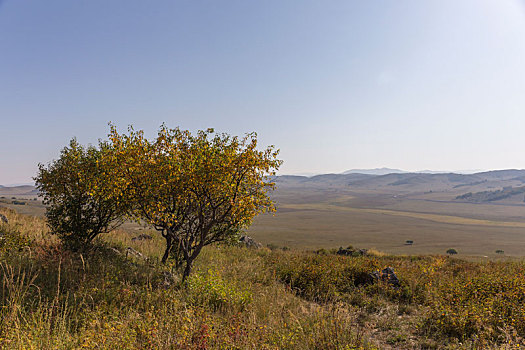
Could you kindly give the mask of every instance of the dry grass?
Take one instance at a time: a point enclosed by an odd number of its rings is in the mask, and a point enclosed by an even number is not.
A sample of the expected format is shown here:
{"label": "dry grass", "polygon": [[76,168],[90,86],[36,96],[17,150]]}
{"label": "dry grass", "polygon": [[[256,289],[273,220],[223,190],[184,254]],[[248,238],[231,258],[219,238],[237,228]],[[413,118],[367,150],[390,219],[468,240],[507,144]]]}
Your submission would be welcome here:
{"label": "dry grass", "polygon": [[[8,210],[1,210],[9,219],[31,242],[29,249],[9,249],[0,252],[0,278],[2,285],[0,296],[0,348],[29,349],[73,349],[82,348],[105,349],[216,349],[225,348],[250,349],[299,349],[374,348],[352,329],[352,316],[328,306],[318,305],[295,296],[286,286],[277,281],[265,261],[265,252],[258,254],[234,247],[218,247],[207,249],[199,260],[195,273],[184,287],[178,284],[176,274],[167,286],[165,274],[170,272],[170,267],[155,263],[161,246],[160,237],[156,236],[150,241],[132,242],[129,234],[121,230],[104,236],[107,243],[101,243],[92,250],[81,253],[65,252],[54,239],[50,240],[43,220],[22,216]],[[112,246],[121,251],[130,244],[147,256],[149,261],[132,258],[116,253]]]}
{"label": "dry grass", "polygon": [[[390,256],[377,251],[366,257],[343,257],[326,253],[322,255],[296,250],[288,251],[263,249],[253,250],[238,247],[214,246],[204,250],[187,284],[181,286],[177,273],[171,275],[171,267],[158,264],[163,242],[158,233],[135,229],[132,234],[122,230],[103,235],[100,241],[93,249],[79,253],[66,252],[51,235],[41,219],[20,215],[10,210],[0,209],[11,221],[1,229],[20,236],[8,249],[0,248],[0,348],[17,349],[370,349],[479,349],[513,348],[524,344],[525,322],[524,282],[525,264],[521,262],[468,262],[441,256]],[[371,283],[368,278],[370,272],[392,265],[401,281],[401,287],[397,289],[383,283]],[[127,258],[124,251],[128,246],[142,252],[147,259]],[[132,241],[133,237],[144,232],[151,234],[152,240]]]}
{"label": "dry grass", "polygon": [[[523,257],[521,246],[525,245],[525,237],[522,233],[524,224],[525,206],[513,206],[439,202],[434,201],[427,195],[428,199],[415,199],[411,196],[395,197],[391,195],[382,194],[334,192],[306,189],[302,192],[284,189],[276,194],[278,210],[275,215],[263,215],[257,218],[248,233],[265,244],[270,243],[297,249],[336,248],[350,243],[363,248],[374,248],[392,254],[410,255],[417,254],[444,254],[448,248],[455,248],[462,257],[496,258],[501,259],[494,251],[503,249],[506,257]],[[405,245],[405,240],[413,240],[414,244],[410,246]],[[309,197],[308,194],[315,192],[316,196]]]}

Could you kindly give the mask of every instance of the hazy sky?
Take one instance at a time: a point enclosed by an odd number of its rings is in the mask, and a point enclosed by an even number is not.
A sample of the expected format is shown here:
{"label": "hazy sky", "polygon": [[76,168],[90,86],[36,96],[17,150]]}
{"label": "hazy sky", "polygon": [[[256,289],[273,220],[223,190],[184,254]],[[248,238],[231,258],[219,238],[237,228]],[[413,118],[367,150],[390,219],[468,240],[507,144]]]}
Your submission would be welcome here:
{"label": "hazy sky", "polygon": [[343,1],[284,1],[110,0],[0,0],[0,184],[29,182],[38,164],[56,158],[60,150],[74,135],[83,143],[93,143],[107,135],[109,120],[123,130],[129,123],[153,136],[161,122],[193,130],[211,127],[234,135],[257,130],[262,144],[274,144],[281,149],[282,173],[339,172],[352,168],[391,167],[409,170],[428,169],[435,170],[525,168],[525,0]]}

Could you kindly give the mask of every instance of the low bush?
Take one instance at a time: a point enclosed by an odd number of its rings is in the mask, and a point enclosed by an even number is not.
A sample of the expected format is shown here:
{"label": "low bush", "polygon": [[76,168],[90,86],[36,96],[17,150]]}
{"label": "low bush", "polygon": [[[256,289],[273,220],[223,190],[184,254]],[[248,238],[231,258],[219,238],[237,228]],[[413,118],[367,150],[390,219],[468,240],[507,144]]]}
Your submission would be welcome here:
{"label": "low bush", "polygon": [[223,310],[226,308],[242,311],[246,306],[252,302],[252,295],[250,291],[238,286],[234,282],[225,280],[215,270],[209,270],[191,276],[187,281],[188,300],[194,305],[207,306],[214,310]]}
{"label": "low bush", "polygon": [[17,251],[24,248],[29,246],[30,242],[28,238],[21,234],[19,230],[11,225],[0,223],[0,253],[7,253]]}
{"label": "low bush", "polygon": [[[348,295],[360,289],[368,295],[373,295],[379,293],[392,300],[409,301],[424,299],[422,293],[426,279],[418,278],[414,281],[401,277],[401,287],[393,288],[384,281],[376,282],[370,273],[381,270],[395,262],[397,258],[367,257],[351,257],[317,254],[294,254],[280,255],[274,254],[271,259],[271,263],[274,267],[277,275],[280,280],[290,286],[297,294],[310,300],[322,302],[332,302],[348,298]],[[409,270],[399,270],[403,277]]]}
{"label": "low bush", "polygon": [[442,274],[429,291],[428,305],[431,307],[425,323],[431,332],[437,332],[463,340],[473,336],[493,341],[505,339],[506,333],[514,331],[521,335],[525,335],[525,267],[523,263],[489,263],[477,265],[463,265],[463,269],[454,275]]}

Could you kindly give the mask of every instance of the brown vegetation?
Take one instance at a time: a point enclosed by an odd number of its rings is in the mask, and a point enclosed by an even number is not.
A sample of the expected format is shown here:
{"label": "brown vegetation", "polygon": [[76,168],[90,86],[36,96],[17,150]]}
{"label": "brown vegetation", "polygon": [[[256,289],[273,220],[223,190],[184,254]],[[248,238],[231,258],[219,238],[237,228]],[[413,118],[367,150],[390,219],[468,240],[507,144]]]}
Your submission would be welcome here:
{"label": "brown vegetation", "polygon": [[[425,348],[511,348],[516,344],[522,344],[525,331],[525,304],[522,297],[525,293],[525,264],[521,262],[500,262],[474,263],[443,256],[396,257],[387,255],[345,256],[309,252],[260,249],[256,250],[220,245],[207,247],[196,264],[196,272],[182,285],[180,275],[158,262],[163,250],[162,238],[152,231],[152,240],[131,240],[135,236],[122,230],[104,234],[92,250],[81,254],[64,251],[58,242],[49,236],[44,222],[40,219],[20,215],[10,210],[0,209],[9,219],[9,225],[1,225],[1,230],[19,238],[0,249],[0,347],[15,348],[75,349],[79,348],[120,349],[355,349],[393,348],[398,349]],[[397,289],[387,283],[370,281],[368,273],[391,266],[401,281]],[[149,259],[126,257],[124,250],[128,245]]]}

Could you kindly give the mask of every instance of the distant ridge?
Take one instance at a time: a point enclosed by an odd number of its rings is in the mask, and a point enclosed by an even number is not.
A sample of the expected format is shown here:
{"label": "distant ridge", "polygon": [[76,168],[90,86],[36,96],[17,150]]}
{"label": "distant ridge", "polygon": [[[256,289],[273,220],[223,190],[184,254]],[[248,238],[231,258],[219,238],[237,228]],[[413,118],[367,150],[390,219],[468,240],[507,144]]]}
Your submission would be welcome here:
{"label": "distant ridge", "polygon": [[0,196],[26,195],[36,195],[40,192],[32,185],[10,186],[0,185]]}
{"label": "distant ridge", "polygon": [[30,186],[34,187],[36,185],[33,183],[14,183],[12,184],[8,184],[0,185],[0,187],[15,187]]}
{"label": "distant ridge", "polygon": [[[475,193],[487,191],[503,190],[509,188],[525,187],[525,170],[512,169],[487,171],[471,174],[463,174],[455,172],[408,172],[397,169],[381,168],[379,169],[354,169],[344,173],[334,174],[323,174],[310,177],[302,176],[277,176],[272,179],[280,186],[292,188],[297,187],[307,187],[356,190],[361,191],[377,191],[387,193],[411,192],[430,193],[438,191],[443,193],[448,192],[453,193],[452,200],[459,196],[470,192]],[[524,203],[522,198],[520,203]]]}
{"label": "distant ridge", "polygon": [[343,172],[343,174],[355,174],[376,175],[384,175],[396,173],[400,174],[401,173],[407,173],[409,172],[398,169],[394,169],[388,168],[382,167],[384,168],[366,169],[353,169]]}
{"label": "distant ridge", "polygon": [[[384,168],[366,169],[355,169],[347,170],[341,174],[350,174],[354,173],[358,174],[375,175],[379,176],[393,174],[451,174],[449,173],[458,174],[475,174],[483,172],[482,170],[470,170],[448,171],[422,170],[416,171],[409,171],[398,169],[387,168],[383,167]],[[511,169],[512,170],[495,170],[503,172],[516,171]],[[490,173],[495,171],[485,171],[485,173]]]}

